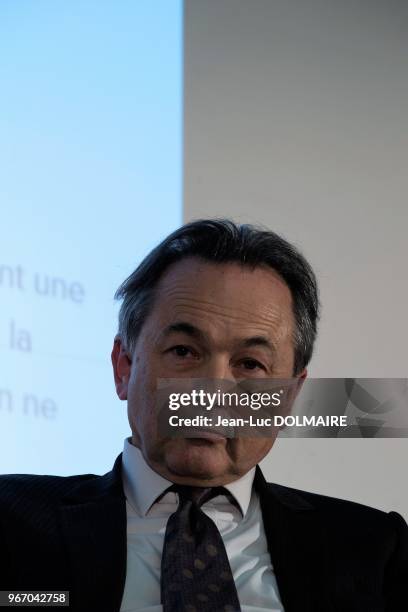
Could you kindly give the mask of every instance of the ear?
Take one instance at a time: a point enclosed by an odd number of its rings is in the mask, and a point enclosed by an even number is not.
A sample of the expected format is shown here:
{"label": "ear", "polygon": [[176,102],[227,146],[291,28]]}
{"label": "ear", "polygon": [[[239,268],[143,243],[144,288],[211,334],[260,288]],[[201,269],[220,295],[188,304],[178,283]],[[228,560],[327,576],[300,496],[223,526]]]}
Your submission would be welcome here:
{"label": "ear", "polygon": [[307,369],[305,367],[297,377],[298,379],[296,387],[296,396],[297,396],[301,389],[305,380],[306,380],[308,373]]}
{"label": "ear", "polygon": [[128,386],[131,370],[132,362],[128,352],[126,351],[119,335],[116,335],[114,341],[111,357],[117,396],[122,400],[127,400]]}

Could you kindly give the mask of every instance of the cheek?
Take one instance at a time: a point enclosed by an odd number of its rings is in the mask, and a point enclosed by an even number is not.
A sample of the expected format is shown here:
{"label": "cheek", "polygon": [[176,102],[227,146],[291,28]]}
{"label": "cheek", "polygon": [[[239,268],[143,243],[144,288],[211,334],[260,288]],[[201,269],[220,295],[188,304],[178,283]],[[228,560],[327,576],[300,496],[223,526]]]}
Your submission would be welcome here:
{"label": "cheek", "polygon": [[154,420],[155,416],[156,384],[156,377],[145,360],[139,359],[134,362],[129,382],[128,395],[128,408],[129,416],[139,429],[151,428],[150,423]]}
{"label": "cheek", "polygon": [[132,377],[135,384],[144,385],[142,386],[155,389],[157,385],[157,379],[165,376],[161,371],[161,355],[154,351],[152,348],[153,343],[147,337],[137,348],[135,352],[132,367]]}
{"label": "cheek", "polygon": [[130,379],[129,384],[132,389],[132,394],[136,395],[142,392],[155,390],[156,386],[157,373],[156,372],[156,361],[153,355],[148,350],[148,348],[144,342],[139,349],[135,353],[133,359]]}

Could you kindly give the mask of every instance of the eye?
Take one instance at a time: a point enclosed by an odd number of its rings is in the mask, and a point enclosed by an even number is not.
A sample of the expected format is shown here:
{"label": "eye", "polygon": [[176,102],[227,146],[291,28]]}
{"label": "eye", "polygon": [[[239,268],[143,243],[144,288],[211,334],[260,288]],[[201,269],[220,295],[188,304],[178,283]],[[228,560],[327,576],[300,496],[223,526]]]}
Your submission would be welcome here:
{"label": "eye", "polygon": [[247,359],[243,359],[240,363],[244,365],[244,369],[250,370],[254,370],[259,369],[265,370],[265,367],[258,361],[252,358],[245,358]]}
{"label": "eye", "polygon": [[185,357],[189,355],[193,355],[193,354],[192,350],[188,347],[184,345],[177,345],[175,346],[170,348],[167,352],[173,353],[178,357]]}

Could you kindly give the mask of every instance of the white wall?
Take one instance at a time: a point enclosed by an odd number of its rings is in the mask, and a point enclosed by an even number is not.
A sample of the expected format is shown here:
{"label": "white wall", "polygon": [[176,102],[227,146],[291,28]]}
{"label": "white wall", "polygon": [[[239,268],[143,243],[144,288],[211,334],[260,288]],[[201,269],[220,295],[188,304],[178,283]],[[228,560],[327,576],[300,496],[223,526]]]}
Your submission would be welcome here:
{"label": "white wall", "polygon": [[[185,143],[184,178],[185,221],[202,216],[230,216],[236,220],[262,223],[298,245],[314,267],[320,283],[323,310],[318,343],[309,372],[314,377],[408,377],[408,324],[407,248],[408,209],[406,204],[408,147],[408,4],[398,0],[185,0]],[[406,484],[408,440],[305,440],[280,439],[263,464],[268,478],[288,485],[352,499],[385,509],[397,509],[408,518],[408,496]]]}

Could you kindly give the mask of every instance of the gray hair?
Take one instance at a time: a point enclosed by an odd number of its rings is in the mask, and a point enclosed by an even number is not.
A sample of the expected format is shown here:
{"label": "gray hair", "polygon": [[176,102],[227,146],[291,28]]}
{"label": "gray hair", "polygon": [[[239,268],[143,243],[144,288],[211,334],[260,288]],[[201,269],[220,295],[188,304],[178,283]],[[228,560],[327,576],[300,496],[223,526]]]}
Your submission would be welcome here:
{"label": "gray hair", "polygon": [[313,270],[302,254],[291,244],[274,232],[249,224],[238,224],[229,219],[200,219],[183,225],[173,232],[149,253],[127,279],[120,285],[115,294],[115,299],[123,300],[119,313],[119,328],[118,333],[127,351],[132,353],[143,325],[153,306],[155,291],[159,280],[170,265],[185,258],[195,256],[212,263],[237,263],[254,268],[260,266],[267,266],[273,269],[283,278],[291,292],[295,322],[294,339],[294,375],[299,374],[310,361],[317,332],[317,323],[319,316],[319,303],[317,282]]}

